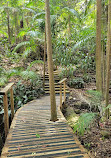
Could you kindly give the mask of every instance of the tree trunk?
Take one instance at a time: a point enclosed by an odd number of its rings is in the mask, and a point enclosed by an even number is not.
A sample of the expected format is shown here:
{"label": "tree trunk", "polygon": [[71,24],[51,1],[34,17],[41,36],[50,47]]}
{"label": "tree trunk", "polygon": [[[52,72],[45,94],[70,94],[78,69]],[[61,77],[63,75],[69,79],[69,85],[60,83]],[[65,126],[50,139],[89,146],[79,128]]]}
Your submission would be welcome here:
{"label": "tree trunk", "polygon": [[[9,12],[8,8],[7,8],[7,21],[8,33],[8,40],[10,45],[11,43],[11,38],[10,35],[11,37],[10,26],[10,21]],[[8,7],[8,3],[7,1],[7,7]]]}
{"label": "tree trunk", "polygon": [[97,90],[102,92],[102,80],[101,65],[101,0],[97,0],[97,16],[96,31],[97,29],[96,34],[96,84]]}
{"label": "tree trunk", "polygon": [[50,17],[50,11],[49,4],[49,0],[45,0],[45,4],[46,16],[46,26],[47,42],[47,49],[48,65],[49,79],[50,93],[51,109],[51,121],[57,121],[57,117],[56,106],[55,93],[54,80],[53,67],[52,52],[52,45],[51,36],[51,32]]}
{"label": "tree trunk", "polygon": [[[109,93],[110,79],[110,66],[111,52],[111,1],[109,0],[108,9],[108,28],[107,43],[107,54],[106,58],[107,56],[106,60],[106,64],[107,62],[106,67],[106,90],[105,99],[106,103],[105,101],[106,107],[107,107],[109,103]],[[106,110],[106,117],[109,118],[109,110]]]}
{"label": "tree trunk", "polygon": [[45,36],[44,49],[44,68],[43,81],[43,87],[45,90],[45,68],[46,56],[46,24],[45,26]]}

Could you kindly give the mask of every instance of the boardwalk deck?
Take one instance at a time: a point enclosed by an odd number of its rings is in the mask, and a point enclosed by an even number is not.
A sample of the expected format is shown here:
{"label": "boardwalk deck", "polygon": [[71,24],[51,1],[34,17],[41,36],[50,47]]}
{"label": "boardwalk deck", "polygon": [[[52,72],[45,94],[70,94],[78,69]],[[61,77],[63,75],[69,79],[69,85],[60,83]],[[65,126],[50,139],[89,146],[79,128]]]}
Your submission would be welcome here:
{"label": "boardwalk deck", "polygon": [[[1,158],[11,157],[14,158],[61,158],[88,158],[88,156],[83,148],[80,144],[76,137],[74,137],[74,136],[71,129],[70,128],[67,124],[65,119],[59,109],[59,107],[57,111],[58,115],[58,121],[54,123],[49,120],[50,118],[50,100],[49,96],[44,96],[25,105],[17,111],[14,118],[4,147],[2,153]],[[60,104],[59,100],[60,100],[59,96],[56,96],[56,102],[58,107]]]}

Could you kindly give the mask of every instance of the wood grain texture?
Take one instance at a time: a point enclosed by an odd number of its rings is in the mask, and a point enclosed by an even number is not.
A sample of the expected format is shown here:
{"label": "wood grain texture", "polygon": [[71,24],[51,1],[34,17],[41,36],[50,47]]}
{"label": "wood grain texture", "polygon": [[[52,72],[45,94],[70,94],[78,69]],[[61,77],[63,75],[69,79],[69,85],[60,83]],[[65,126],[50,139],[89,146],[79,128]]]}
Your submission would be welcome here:
{"label": "wood grain texture", "polygon": [[9,83],[6,87],[0,90],[0,95],[5,95],[11,88],[14,84],[15,83]]}
{"label": "wood grain texture", "polygon": [[48,96],[44,96],[25,105],[17,111],[15,115],[8,135],[7,138],[4,148],[3,147],[1,158],[5,158],[9,157],[16,158],[23,158],[27,157],[34,158],[74,158],[87,158],[89,157],[84,149],[78,140],[73,134],[72,129],[68,126],[67,122],[64,117],[60,110],[60,97],[56,95],[57,113],[58,117],[58,121],[54,122],[50,121],[50,97]]}

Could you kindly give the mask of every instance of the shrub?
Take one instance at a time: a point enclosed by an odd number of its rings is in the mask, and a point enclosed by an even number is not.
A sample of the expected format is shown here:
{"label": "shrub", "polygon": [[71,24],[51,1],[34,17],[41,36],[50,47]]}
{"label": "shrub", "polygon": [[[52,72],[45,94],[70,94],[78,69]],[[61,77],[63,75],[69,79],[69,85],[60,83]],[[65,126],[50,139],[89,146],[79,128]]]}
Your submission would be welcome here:
{"label": "shrub", "polygon": [[72,88],[84,88],[84,84],[85,84],[82,78],[72,78],[68,80],[68,86]]}
{"label": "shrub", "polygon": [[85,114],[81,114],[81,115],[73,127],[74,133],[77,132],[78,135],[82,135],[83,136],[86,130],[88,130],[93,122],[94,122],[96,115],[96,113],[83,113]]}

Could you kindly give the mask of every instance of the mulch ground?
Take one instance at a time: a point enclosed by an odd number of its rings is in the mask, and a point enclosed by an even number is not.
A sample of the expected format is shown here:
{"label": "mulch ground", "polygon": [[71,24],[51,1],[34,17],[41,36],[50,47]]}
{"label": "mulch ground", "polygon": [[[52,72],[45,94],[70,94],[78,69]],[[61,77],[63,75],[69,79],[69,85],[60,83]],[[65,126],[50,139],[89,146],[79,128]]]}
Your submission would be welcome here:
{"label": "mulch ground", "polygon": [[[95,121],[92,125],[90,129],[84,133],[84,136],[78,136],[79,140],[80,140],[82,145],[84,145],[85,148],[96,158],[110,158],[111,156],[111,120],[104,121],[101,123],[95,120]],[[88,109],[87,108],[87,103],[85,107],[82,105],[81,107],[80,105],[80,101],[82,102],[84,101],[79,99],[82,99],[77,95],[85,92],[79,89],[79,90],[72,89],[71,96],[68,97],[65,104],[63,105],[64,107],[63,112],[66,118],[67,118],[69,114],[70,116],[70,112],[67,111],[67,108],[70,111],[69,109],[77,114],[78,110],[78,105],[82,108],[79,108],[79,116],[82,113],[88,112],[90,110]],[[76,104],[77,101],[79,104]]]}

